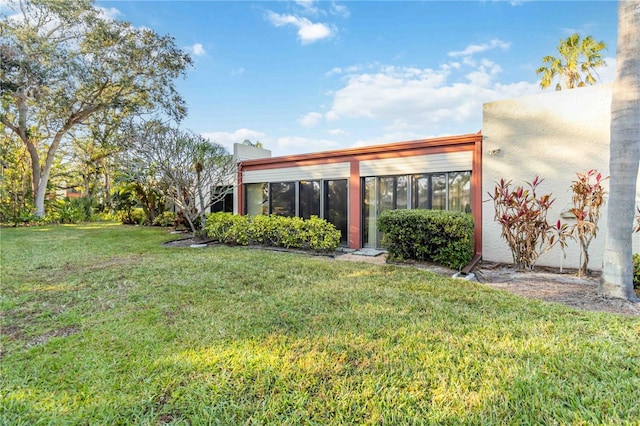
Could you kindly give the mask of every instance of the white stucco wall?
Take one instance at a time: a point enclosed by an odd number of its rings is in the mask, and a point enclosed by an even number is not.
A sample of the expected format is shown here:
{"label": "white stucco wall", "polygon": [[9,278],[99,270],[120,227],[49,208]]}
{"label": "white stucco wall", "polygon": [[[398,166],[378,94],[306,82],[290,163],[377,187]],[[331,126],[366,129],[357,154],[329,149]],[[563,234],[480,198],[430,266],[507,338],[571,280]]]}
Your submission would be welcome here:
{"label": "white stucco wall", "polygon": [[[555,201],[548,219],[554,223],[559,219],[569,224],[574,223],[571,219],[561,218],[560,213],[572,207],[570,186],[577,173],[595,168],[608,177],[611,85],[599,85],[593,87],[555,92],[545,92],[537,95],[485,104],[483,110],[482,184],[483,188],[483,259],[490,261],[511,263],[513,258],[505,241],[500,236],[500,227],[494,220],[493,202],[486,192],[492,192],[496,181],[505,178],[518,186],[538,176],[546,180],[538,187],[541,194],[552,192]],[[579,245],[571,240],[564,259],[560,250],[556,248],[542,256],[536,264],[541,265],[577,268],[579,261]],[[606,224],[606,204],[599,225],[600,231],[590,248],[590,269],[601,270]],[[640,252],[640,234],[634,234],[634,253]],[[640,178],[636,192],[637,205],[640,205]]]}
{"label": "white stucco wall", "polygon": [[[236,164],[241,161],[254,159],[267,158],[271,157],[271,151],[263,148],[238,143],[234,143],[233,148],[233,153]],[[233,208],[234,214],[239,214],[238,203],[238,199],[237,176],[234,180],[233,203]]]}

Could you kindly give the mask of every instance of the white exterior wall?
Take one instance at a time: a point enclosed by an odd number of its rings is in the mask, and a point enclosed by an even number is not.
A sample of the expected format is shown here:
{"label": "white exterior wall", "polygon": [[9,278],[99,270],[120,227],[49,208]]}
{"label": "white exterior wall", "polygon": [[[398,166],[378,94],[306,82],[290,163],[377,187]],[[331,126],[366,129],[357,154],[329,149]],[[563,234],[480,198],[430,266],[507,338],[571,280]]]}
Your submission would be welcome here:
{"label": "white exterior wall", "polygon": [[[548,218],[554,224],[559,218],[564,223],[572,224],[576,221],[559,215],[572,207],[572,192],[570,187],[578,172],[584,173],[590,169],[597,169],[606,177],[609,173],[609,158],[611,85],[600,85],[557,92],[547,92],[537,95],[485,104],[483,111],[483,149],[482,158],[483,180],[483,259],[490,261],[512,263],[512,256],[505,241],[500,236],[501,228],[494,220],[494,205],[486,192],[493,192],[495,182],[503,178],[510,180],[517,186],[538,176],[545,179],[539,187],[539,194],[551,193],[555,200]],[[570,240],[565,259],[558,247],[539,258],[537,265],[577,268],[579,264],[579,243]],[[600,218],[598,235],[589,248],[590,260],[589,269],[601,270],[606,226],[606,204]],[[633,253],[640,253],[640,234],[633,234]],[[636,190],[637,205],[640,205],[640,178]]]}
{"label": "white exterior wall", "polygon": [[255,170],[245,171],[243,175],[243,183],[284,182],[303,180],[336,179],[349,178],[350,174],[350,163],[346,162],[317,165],[289,167],[259,170]]}
{"label": "white exterior wall", "polygon": [[472,151],[458,152],[394,158],[375,160],[366,160],[360,162],[360,174],[362,177],[373,176],[398,175],[407,174],[430,173],[456,171],[466,171],[472,169]]}
{"label": "white exterior wall", "polygon": [[[271,158],[271,151],[263,148],[238,143],[234,143],[233,147],[235,163],[236,165],[242,161],[254,159],[267,158]],[[238,199],[237,176],[234,176],[233,209],[234,214],[238,214]]]}

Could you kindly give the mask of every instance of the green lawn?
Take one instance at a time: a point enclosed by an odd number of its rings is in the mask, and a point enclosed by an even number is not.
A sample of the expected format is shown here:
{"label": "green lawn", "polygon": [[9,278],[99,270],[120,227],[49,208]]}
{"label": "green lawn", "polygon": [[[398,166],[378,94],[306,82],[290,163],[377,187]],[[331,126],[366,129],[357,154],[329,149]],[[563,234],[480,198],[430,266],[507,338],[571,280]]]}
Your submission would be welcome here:
{"label": "green lawn", "polygon": [[562,306],[527,300],[474,283],[446,279],[415,268],[336,261],[332,258],[240,248],[214,247],[203,249],[161,247],[170,237],[164,230],[103,224],[0,230],[2,339],[0,401],[0,424],[22,425],[47,424],[321,424],[640,424],[640,319],[577,311]]}

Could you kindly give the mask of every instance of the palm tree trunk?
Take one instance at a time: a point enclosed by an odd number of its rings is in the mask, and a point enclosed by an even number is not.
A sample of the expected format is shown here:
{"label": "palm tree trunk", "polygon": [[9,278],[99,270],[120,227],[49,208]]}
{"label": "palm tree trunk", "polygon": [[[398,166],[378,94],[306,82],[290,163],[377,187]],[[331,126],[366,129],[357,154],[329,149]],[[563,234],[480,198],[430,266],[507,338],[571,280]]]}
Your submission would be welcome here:
{"label": "palm tree trunk", "polygon": [[607,214],[607,230],[603,266],[603,272],[600,288],[601,292],[608,296],[637,301],[633,286],[632,243],[632,226],[635,209],[636,184],[640,159],[640,42],[640,3],[632,0],[619,2],[619,22],[617,56],[617,69],[612,98],[611,119],[610,162],[610,187],[609,206]]}

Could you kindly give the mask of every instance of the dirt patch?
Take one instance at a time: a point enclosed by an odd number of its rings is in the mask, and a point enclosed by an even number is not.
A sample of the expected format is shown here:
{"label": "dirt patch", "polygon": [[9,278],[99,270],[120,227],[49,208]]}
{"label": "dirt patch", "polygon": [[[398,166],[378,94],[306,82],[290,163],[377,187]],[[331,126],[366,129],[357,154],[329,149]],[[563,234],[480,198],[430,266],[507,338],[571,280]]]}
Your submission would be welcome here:
{"label": "dirt patch", "polygon": [[26,347],[32,347],[40,345],[45,344],[52,338],[57,337],[64,337],[72,335],[78,333],[80,329],[76,326],[67,326],[69,327],[60,328],[38,336],[32,339],[27,343]]}
{"label": "dirt patch", "polygon": [[[556,303],[560,303],[580,310],[605,312],[631,316],[640,317],[640,303],[635,303],[619,299],[609,298],[598,293],[598,286],[599,274],[580,278],[575,275],[575,271],[567,270],[561,272],[553,268],[540,267],[531,272],[525,272],[517,271],[508,265],[485,262],[480,262],[473,272],[475,276],[474,280],[490,287],[510,292],[524,297]],[[451,277],[457,271],[444,267],[424,262],[405,262],[397,265],[411,266],[429,270],[440,275]],[[365,262],[377,264],[386,264],[386,255],[372,257],[349,254],[345,254],[335,258],[340,260]]]}
{"label": "dirt patch", "polygon": [[588,277],[577,277],[574,271],[557,271],[551,268],[544,268],[531,272],[522,272],[506,265],[481,262],[474,272],[479,282],[494,288],[505,290],[518,295],[535,299],[564,304],[581,310],[606,312],[640,317],[640,304],[604,296],[598,293],[599,273]]}

